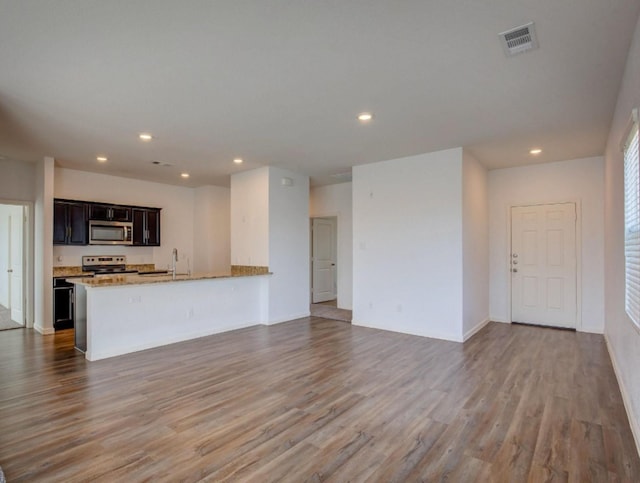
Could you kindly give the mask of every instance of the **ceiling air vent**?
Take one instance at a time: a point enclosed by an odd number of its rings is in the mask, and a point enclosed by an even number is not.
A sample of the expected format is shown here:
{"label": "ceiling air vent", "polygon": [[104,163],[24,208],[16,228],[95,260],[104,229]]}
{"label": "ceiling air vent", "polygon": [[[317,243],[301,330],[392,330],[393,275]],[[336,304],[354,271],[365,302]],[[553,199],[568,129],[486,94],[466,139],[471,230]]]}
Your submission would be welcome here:
{"label": "ceiling air vent", "polygon": [[536,35],[534,23],[530,21],[530,23],[509,30],[499,34],[505,55],[509,57],[538,48],[538,43]]}

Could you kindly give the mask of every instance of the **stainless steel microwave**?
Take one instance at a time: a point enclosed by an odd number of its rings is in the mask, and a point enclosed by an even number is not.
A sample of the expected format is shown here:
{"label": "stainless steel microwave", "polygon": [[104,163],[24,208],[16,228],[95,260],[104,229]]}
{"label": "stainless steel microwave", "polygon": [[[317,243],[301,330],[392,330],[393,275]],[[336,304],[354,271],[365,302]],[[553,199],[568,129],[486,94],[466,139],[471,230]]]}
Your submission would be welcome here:
{"label": "stainless steel microwave", "polygon": [[130,222],[117,222],[107,221],[89,220],[89,244],[96,245],[132,245],[133,224]]}

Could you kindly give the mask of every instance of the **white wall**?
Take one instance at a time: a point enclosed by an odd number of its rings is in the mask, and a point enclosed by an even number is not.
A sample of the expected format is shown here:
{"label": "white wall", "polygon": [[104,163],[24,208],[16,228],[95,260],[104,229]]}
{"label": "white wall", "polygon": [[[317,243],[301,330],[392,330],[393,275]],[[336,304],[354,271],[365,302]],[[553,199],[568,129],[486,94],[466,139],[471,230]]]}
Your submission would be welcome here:
{"label": "white wall", "polygon": [[353,324],[457,341],[462,341],[462,148],[448,150],[353,167]]}
{"label": "white wall", "polygon": [[269,266],[269,168],[266,167],[235,174],[231,176],[231,222],[231,262],[235,265]]}
{"label": "white wall", "polygon": [[575,201],[579,203],[581,232],[577,235],[581,238],[581,306],[582,320],[577,322],[579,331],[602,333],[604,328],[604,253],[603,158],[595,157],[561,162],[495,170],[489,171],[490,241],[490,320],[506,322],[510,320],[509,293],[510,289],[509,270],[509,239],[508,228],[509,206],[514,205],[523,205],[535,203]]}
{"label": "white wall", "polygon": [[231,264],[230,257],[230,189],[225,187],[209,186],[194,189],[194,257],[192,267],[193,272],[227,272]]}
{"label": "white wall", "polygon": [[157,268],[167,268],[171,261],[171,252],[174,247],[178,249],[179,255],[178,271],[182,272],[187,270],[187,258],[192,262],[194,258],[194,190],[189,188],[67,169],[57,168],[55,172],[55,197],[60,198],[162,208],[161,213],[161,247],[89,246],[54,246],[55,266],[81,265],[81,255],[94,254],[125,254],[129,263],[155,263]]}
{"label": "white wall", "polygon": [[614,116],[605,154],[605,230],[605,334],[625,403],[626,408],[639,452],[640,452],[640,332],[632,323],[625,313],[624,252],[624,201],[623,156],[620,150],[620,144],[633,108],[640,108],[640,19],[639,19],[632,42]]}
{"label": "white wall", "polygon": [[[269,323],[276,323],[307,316],[310,310],[309,277],[309,178],[284,169],[269,167],[269,197],[268,201],[269,217],[269,261],[268,266],[273,275],[269,282]],[[293,183],[289,186],[281,184],[286,177]]]}
{"label": "white wall", "polygon": [[463,151],[462,193],[463,223],[463,332],[465,340],[484,326],[489,320],[489,240],[488,231],[489,219],[487,171],[476,159],[467,152]]}
{"label": "white wall", "polygon": [[0,200],[13,201],[34,201],[36,197],[36,163],[31,163],[8,160],[0,160]]}
{"label": "white wall", "polygon": [[337,216],[337,304],[339,308],[352,310],[353,278],[353,239],[352,230],[353,226],[352,207],[352,182],[316,187],[310,189],[310,217]]}

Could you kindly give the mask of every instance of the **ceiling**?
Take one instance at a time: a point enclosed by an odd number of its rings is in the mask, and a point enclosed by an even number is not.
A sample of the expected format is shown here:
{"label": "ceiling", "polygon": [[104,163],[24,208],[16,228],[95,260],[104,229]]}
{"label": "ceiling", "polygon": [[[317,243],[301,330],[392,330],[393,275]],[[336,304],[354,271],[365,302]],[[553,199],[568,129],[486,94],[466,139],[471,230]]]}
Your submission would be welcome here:
{"label": "ceiling", "polygon": [[[347,172],[355,165],[463,146],[489,169],[594,156],[603,154],[628,51],[640,9],[639,0],[429,0],[317,0],[118,0],[0,0],[0,157],[31,162],[52,155],[59,166],[187,186],[228,185],[231,173],[271,164],[310,175],[315,185],[339,181],[330,175]],[[511,58],[504,56],[498,33],[534,20],[540,48]],[[375,119],[364,125],[355,118],[361,111],[373,111]],[[140,132],[151,132],[155,139],[146,143],[137,139]],[[535,158],[527,152],[535,146],[544,150]],[[95,161],[100,154],[108,157],[106,164]],[[241,166],[231,162],[236,156],[245,160]],[[190,172],[190,179],[181,179],[180,172]]]}

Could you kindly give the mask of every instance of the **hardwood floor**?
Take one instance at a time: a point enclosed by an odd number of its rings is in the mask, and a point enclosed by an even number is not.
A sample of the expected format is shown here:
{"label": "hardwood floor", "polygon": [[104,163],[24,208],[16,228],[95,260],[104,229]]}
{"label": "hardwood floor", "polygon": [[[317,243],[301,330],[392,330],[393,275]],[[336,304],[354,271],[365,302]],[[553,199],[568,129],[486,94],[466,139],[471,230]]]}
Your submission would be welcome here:
{"label": "hardwood floor", "polygon": [[8,481],[107,481],[444,481],[640,481],[640,464],[613,371],[602,336],[492,323],[464,345],[358,327],[338,321],[310,318],[269,327],[254,327],[88,364],[72,347],[72,333],[43,337],[30,330],[0,332],[0,462]]}

